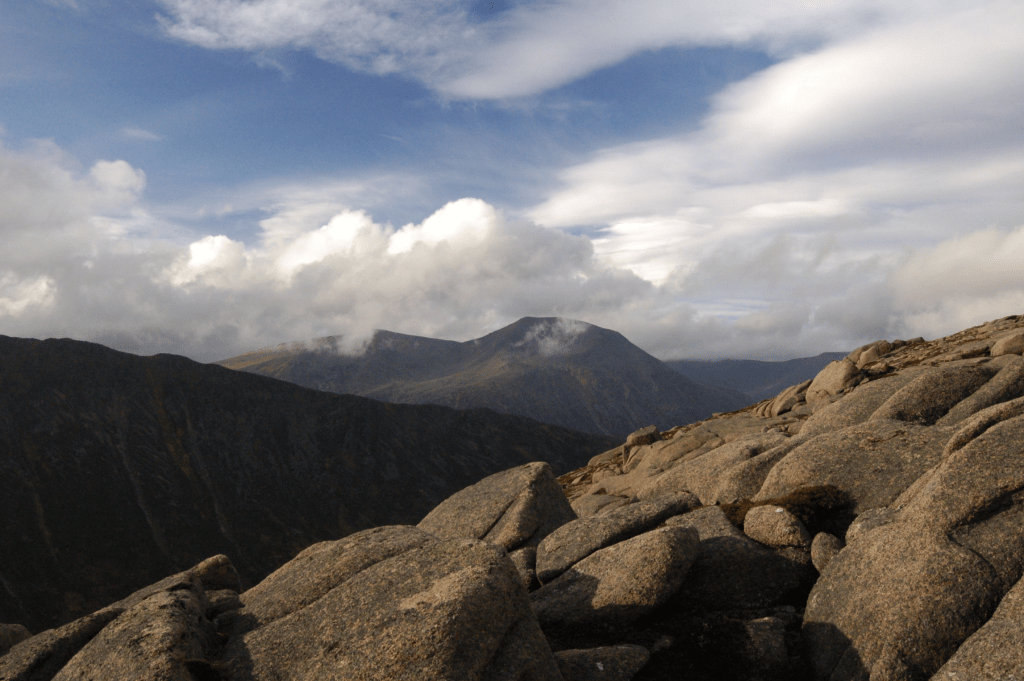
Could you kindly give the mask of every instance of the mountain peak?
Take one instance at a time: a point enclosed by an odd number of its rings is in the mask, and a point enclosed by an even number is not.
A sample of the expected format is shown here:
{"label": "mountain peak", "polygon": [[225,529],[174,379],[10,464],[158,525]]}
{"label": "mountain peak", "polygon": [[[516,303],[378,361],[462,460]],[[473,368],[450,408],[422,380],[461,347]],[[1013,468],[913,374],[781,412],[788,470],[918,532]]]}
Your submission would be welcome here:
{"label": "mountain peak", "polygon": [[484,407],[590,433],[622,436],[651,423],[688,422],[744,406],[749,400],[738,392],[697,385],[636,346],[619,333],[578,320],[556,317],[526,317],[480,338],[460,343],[378,330],[362,354],[300,352],[259,363],[247,356],[221,361],[222,366],[276,377],[319,390],[360,395],[388,402],[414,404],[439,404],[459,408]]}

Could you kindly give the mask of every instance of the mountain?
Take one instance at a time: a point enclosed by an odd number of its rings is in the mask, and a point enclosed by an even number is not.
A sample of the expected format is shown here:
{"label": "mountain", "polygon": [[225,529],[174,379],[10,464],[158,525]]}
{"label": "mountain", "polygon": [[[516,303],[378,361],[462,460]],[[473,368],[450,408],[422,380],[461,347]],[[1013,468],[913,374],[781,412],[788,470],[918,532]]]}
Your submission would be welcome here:
{"label": "mountain", "polygon": [[826,352],[813,357],[774,362],[770,361],[725,359],[712,361],[694,360],[674,360],[664,361],[667,366],[695,381],[703,384],[727,388],[743,393],[752,401],[758,401],[775,395],[785,388],[812,378],[826,365],[847,356],[845,352]]}
{"label": "mountain", "polygon": [[33,629],[46,628],[83,614],[213,554],[227,554],[248,586],[255,583],[307,545],[378,525],[416,522],[451,493],[499,470],[531,461],[546,461],[562,472],[613,446],[615,441],[486,410],[459,411],[439,406],[390,405],[360,397],[319,392],[281,381],[195,362],[175,355],[133,356],[90,343],[67,340],[31,340],[0,336],[0,547],[0,622],[21,622]]}
{"label": "mountain", "polygon": [[332,337],[260,350],[218,362],[224,367],[270,376],[315,389],[343,394],[356,394],[392,403],[439,404],[458,408],[485,407],[580,431],[622,437],[649,424],[687,423],[705,418],[716,412],[728,412],[745,406],[751,400],[738,391],[696,384],[637,347],[619,333],[582,322],[555,318],[524,318],[484,337],[464,342],[430,339],[379,330],[358,354],[336,350],[340,339]]}
{"label": "mountain", "polygon": [[312,545],[252,588],[244,589],[227,556],[215,555],[79,620],[35,636],[17,624],[0,624],[0,679],[42,681],[69,679],[271,681],[389,681],[420,678],[441,681],[867,681],[1005,681],[1024,678],[1024,364],[1024,315],[993,321],[935,341],[878,341],[826,366],[815,377],[747,409],[661,432],[647,428],[557,480],[546,463],[528,463],[491,475],[443,500],[415,526],[383,526]]}

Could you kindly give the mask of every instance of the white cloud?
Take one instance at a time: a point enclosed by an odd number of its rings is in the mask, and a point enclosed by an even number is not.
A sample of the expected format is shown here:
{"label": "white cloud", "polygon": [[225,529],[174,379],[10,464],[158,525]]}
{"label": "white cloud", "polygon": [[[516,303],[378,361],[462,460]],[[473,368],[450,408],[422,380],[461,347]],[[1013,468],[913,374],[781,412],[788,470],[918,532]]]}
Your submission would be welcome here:
{"label": "white cloud", "polygon": [[[604,259],[588,239],[507,217],[478,198],[453,201],[422,221],[398,228],[376,222],[368,213],[343,208],[332,212],[312,194],[275,204],[262,224],[261,237],[251,245],[222,235],[197,235],[187,242],[152,239],[148,232],[165,227],[143,210],[141,173],[124,162],[108,162],[81,171],[57,148],[45,144],[24,152],[0,151],[0,210],[4,240],[16,246],[0,251],[0,334],[31,337],[64,336],[91,339],[137,353],[174,352],[211,360],[286,341],[342,334],[342,345],[353,350],[377,328],[458,340],[478,337],[524,316],[557,316],[565,321],[535,331],[530,340],[547,353],[561,352],[587,326],[567,321],[581,320],[620,331],[634,342],[661,357],[753,357],[778,359],[855,346],[878,337],[934,336],[1019,310],[1024,303],[1024,227],[988,230],[945,238],[890,256],[848,247],[828,233],[776,234],[772,240],[733,240],[731,249],[715,248],[715,230],[697,221],[695,215],[665,219],[662,229],[690,226],[686,276],[669,277],[659,287]],[[796,206],[799,219],[809,210]]]}
{"label": "white cloud", "polygon": [[323,59],[344,63],[355,68],[381,74],[412,69],[418,74],[428,75],[451,57],[447,54],[467,36],[466,13],[445,0],[258,0],[250,3],[234,0],[161,0],[170,16],[160,18],[164,28],[171,37],[212,49],[243,49],[257,52],[282,47],[310,49]]}
{"label": "white cloud", "polygon": [[14,272],[8,272],[0,275],[0,319],[6,316],[11,317],[18,317],[28,309],[32,308],[45,310],[52,306],[55,285],[53,279],[44,275],[31,278],[19,278]]}
{"label": "white cloud", "polygon": [[392,235],[389,240],[388,252],[393,255],[410,251],[417,244],[433,245],[447,241],[465,242],[470,241],[478,243],[488,236],[489,231],[499,220],[499,216],[493,207],[478,199],[465,199],[447,205],[419,225],[408,225]]}
{"label": "white cloud", "polygon": [[571,350],[572,346],[578,337],[593,326],[579,320],[558,318],[553,321],[540,321],[528,330],[522,339],[514,345],[518,347],[533,346],[542,356],[549,357],[564,354]]}
{"label": "white cloud", "polygon": [[[998,2],[954,13],[882,26],[791,58],[722,91],[700,130],[678,136],[624,145],[600,151],[591,160],[562,171],[560,187],[527,214],[547,226],[601,225],[593,243],[602,262],[630,270],[684,299],[698,318],[717,317],[734,331],[721,333],[718,353],[737,346],[729,334],[749,327],[765,345],[808,347],[807,343],[891,334],[936,335],[1020,310],[1021,280],[1013,265],[1018,249],[1013,238],[1024,204],[1019,179],[1024,173],[1024,84],[1017,75],[1024,67],[1024,5]],[[995,253],[995,242],[1009,260],[987,261],[977,253]]]}
{"label": "white cloud", "polygon": [[263,50],[281,48],[311,49],[321,58],[379,74],[398,72],[411,75],[445,95],[456,98],[497,99],[537,94],[647,50],[705,45],[754,45],[782,54],[813,44],[856,34],[875,26],[896,23],[975,4],[958,0],[938,0],[898,3],[881,0],[846,0],[824,3],[791,0],[769,3],[741,0],[705,3],[670,0],[556,0],[524,3],[481,22],[459,5],[440,0],[160,0],[167,13],[160,22],[171,37],[212,49],[244,49],[264,59]]}

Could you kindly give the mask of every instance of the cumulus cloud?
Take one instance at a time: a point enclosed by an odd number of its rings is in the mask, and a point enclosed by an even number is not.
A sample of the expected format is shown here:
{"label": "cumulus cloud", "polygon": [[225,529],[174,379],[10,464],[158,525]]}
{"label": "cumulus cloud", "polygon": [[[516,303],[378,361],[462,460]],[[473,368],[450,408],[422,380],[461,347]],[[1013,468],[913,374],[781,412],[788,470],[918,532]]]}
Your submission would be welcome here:
{"label": "cumulus cloud", "polygon": [[0,210],[5,248],[0,254],[0,334],[30,337],[66,336],[97,341],[135,353],[174,352],[209,361],[257,347],[336,334],[354,342],[378,329],[464,340],[484,334],[525,315],[590,318],[607,309],[633,305],[656,294],[652,285],[630,273],[598,264],[589,240],[510,218],[479,199],[462,199],[442,207],[422,221],[397,227],[376,222],[367,212],[330,205],[297,191],[270,207],[256,237],[249,243],[221,234],[198,234],[182,241],[183,230],[148,212],[143,198],[145,174],[122,160],[101,161],[83,169],[50,143],[19,151],[0,148]]}
{"label": "cumulus cloud", "polygon": [[[460,341],[478,337],[524,316],[557,316],[563,320],[532,330],[527,340],[551,355],[563,351],[588,327],[576,319],[617,330],[660,357],[750,357],[777,359],[851,347],[879,337],[934,336],[1018,310],[1024,302],[1024,227],[988,230],[942,240],[889,257],[846,251],[827,234],[783,235],[761,246],[736,243],[734,250],[710,250],[689,263],[690,276],[657,285],[623,267],[605,262],[589,239],[509,217],[480,199],[460,199],[442,207],[422,221],[397,227],[377,222],[367,212],[290,199],[271,208],[251,244],[220,234],[198,234],[189,239],[153,239],[151,230],[168,231],[143,205],[144,174],[123,161],[104,161],[82,170],[51,145],[43,145],[18,153],[0,147],[0,198],[5,242],[20,245],[0,252],[0,334],[31,337],[71,336],[138,353],[173,352],[208,361],[279,343],[336,335],[343,350],[354,351],[378,328]],[[697,229],[693,242],[711,238]]]}
{"label": "cumulus cloud", "polygon": [[563,84],[641,52],[669,47],[751,45],[781,54],[858,33],[875,26],[907,21],[917,17],[970,4],[958,0],[894,3],[878,0],[843,0],[825,3],[784,0],[768,4],[751,0],[727,0],[715,3],[681,2],[677,0],[559,0],[518,3],[512,8],[480,20],[455,3],[437,0],[160,0],[167,13],[160,18],[165,31],[174,38],[212,49],[243,49],[262,55],[266,49],[293,48],[313,50],[321,58],[378,74],[401,73],[415,77],[448,97],[476,99],[501,99],[535,94]]}

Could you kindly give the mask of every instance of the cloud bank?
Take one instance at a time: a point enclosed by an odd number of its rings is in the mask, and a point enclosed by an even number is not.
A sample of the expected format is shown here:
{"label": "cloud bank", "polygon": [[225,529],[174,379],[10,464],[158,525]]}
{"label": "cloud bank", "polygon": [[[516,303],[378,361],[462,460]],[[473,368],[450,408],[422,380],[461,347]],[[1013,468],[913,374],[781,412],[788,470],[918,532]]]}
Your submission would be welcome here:
{"label": "cloud bank", "polygon": [[[342,334],[348,339],[366,338],[377,328],[457,340],[475,338],[524,316],[556,316],[615,329],[659,357],[787,357],[849,347],[879,337],[935,336],[1024,307],[1024,227],[984,229],[890,256],[866,255],[811,237],[782,236],[762,247],[709,250],[694,258],[691,277],[656,284],[603,256],[588,238],[508,217],[482,200],[469,198],[449,203],[419,223],[397,227],[379,223],[363,211],[292,202],[271,208],[252,244],[223,236],[176,233],[143,205],[145,174],[123,161],[103,161],[82,169],[52,144],[44,144],[19,152],[0,147],[0,209],[4,243],[13,245],[0,253],[0,333],[29,337],[67,336],[94,340],[136,353],[174,352],[209,361],[281,342]],[[554,353],[585,327],[568,321],[533,338]]]}

